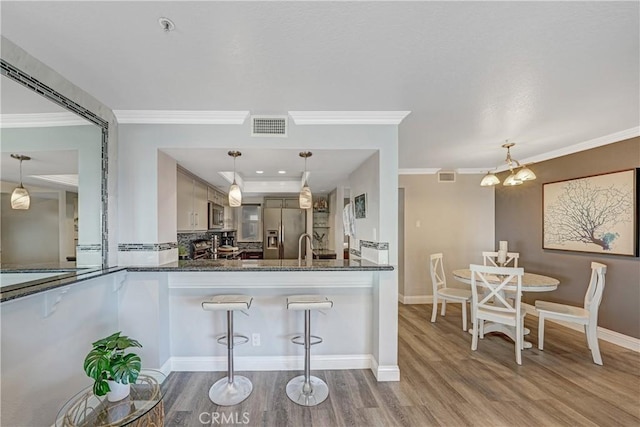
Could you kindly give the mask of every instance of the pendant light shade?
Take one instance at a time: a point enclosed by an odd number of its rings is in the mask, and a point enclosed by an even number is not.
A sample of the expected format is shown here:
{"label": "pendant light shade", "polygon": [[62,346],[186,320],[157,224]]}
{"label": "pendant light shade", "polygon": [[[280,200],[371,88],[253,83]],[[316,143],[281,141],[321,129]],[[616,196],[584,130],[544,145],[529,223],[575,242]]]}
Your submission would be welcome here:
{"label": "pendant light shade", "polygon": [[12,193],[11,198],[11,205],[12,209],[25,210],[29,209],[30,205],[30,196],[27,190],[21,185],[21,186],[15,188]]}
{"label": "pendant light shade", "polygon": [[304,179],[304,183],[299,195],[299,207],[302,209],[310,209],[312,206],[312,194],[307,182],[307,158],[312,156],[312,152],[300,152],[299,156],[305,158]]}
{"label": "pendant light shade", "polygon": [[30,206],[30,196],[27,190],[23,187],[22,180],[22,162],[31,159],[29,156],[15,154],[11,154],[11,157],[20,161],[20,185],[13,190],[11,197],[11,205],[12,209],[21,210],[28,210]]}
{"label": "pendant light shade", "polygon": [[235,161],[236,157],[241,156],[241,152],[237,151],[229,151],[228,155],[234,157],[233,182],[229,189],[229,195],[228,193],[229,203],[229,207],[237,207],[241,206],[242,202],[242,195],[241,190],[239,186],[236,182],[236,170]]}

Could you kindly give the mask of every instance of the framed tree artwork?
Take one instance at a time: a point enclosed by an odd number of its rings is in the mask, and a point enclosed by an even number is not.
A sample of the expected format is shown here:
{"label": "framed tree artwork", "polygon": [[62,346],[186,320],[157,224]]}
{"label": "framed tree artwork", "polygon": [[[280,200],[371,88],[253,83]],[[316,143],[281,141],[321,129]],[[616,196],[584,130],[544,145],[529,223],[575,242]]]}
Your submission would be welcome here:
{"label": "framed tree artwork", "polygon": [[617,255],[638,256],[638,168],[621,171],[543,184],[543,249],[551,249]]}

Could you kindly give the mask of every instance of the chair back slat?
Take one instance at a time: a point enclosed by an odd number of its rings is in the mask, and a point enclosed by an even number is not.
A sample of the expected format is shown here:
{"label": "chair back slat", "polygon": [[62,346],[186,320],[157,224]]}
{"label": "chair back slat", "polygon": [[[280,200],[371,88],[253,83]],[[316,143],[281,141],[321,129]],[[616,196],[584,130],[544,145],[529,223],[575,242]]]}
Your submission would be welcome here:
{"label": "chair back slat", "polygon": [[432,283],[434,296],[439,288],[446,287],[446,277],[444,272],[443,259],[443,253],[435,253],[430,256],[430,272]]}
{"label": "chair back slat", "polygon": [[607,268],[606,265],[592,261],[591,266],[591,271],[592,269],[589,285],[586,292],[584,302],[584,308],[592,315],[597,316],[598,309],[601,301],[605,284],[605,276]]}
{"label": "chair back slat", "polygon": [[[484,266],[490,266],[499,267],[498,263],[497,265],[498,252],[488,251],[482,251],[483,261]],[[507,252],[506,261],[504,266],[518,267],[519,252]]]}
{"label": "chair back slat", "polygon": [[[521,299],[523,268],[509,267],[499,267],[470,264],[471,273],[472,295],[473,303],[476,309],[485,309],[497,312],[520,314],[520,303]],[[512,301],[504,296],[504,291],[511,291],[516,293],[516,298]],[[479,297],[480,291],[482,292],[482,298]]]}

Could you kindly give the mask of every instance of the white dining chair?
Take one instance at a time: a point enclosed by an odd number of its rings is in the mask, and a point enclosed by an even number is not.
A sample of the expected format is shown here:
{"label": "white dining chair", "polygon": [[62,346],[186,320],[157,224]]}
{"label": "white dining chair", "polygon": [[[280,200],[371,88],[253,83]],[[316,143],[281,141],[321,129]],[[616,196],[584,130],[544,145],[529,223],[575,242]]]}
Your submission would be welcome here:
{"label": "white dining chair", "polygon": [[441,311],[441,316],[445,316],[446,310],[446,305],[447,301],[462,304],[462,325],[463,331],[467,331],[467,303],[471,298],[471,291],[467,289],[452,288],[446,286],[446,279],[444,269],[442,252],[430,255],[430,272],[433,290],[433,305],[431,321],[435,323],[440,299],[442,304]]}
{"label": "white dining chair", "polygon": [[[483,263],[486,267],[488,265],[497,267],[499,266],[497,262],[498,258],[498,252],[488,251],[483,251],[482,253],[483,259]],[[512,267],[518,267],[519,252],[507,252],[506,256],[506,260],[503,267],[511,266]]]}
{"label": "white dining chair", "polygon": [[543,350],[544,340],[544,320],[551,319],[575,323],[583,325],[588,347],[591,351],[594,363],[601,365],[603,364],[599,349],[597,333],[597,326],[598,312],[605,284],[606,265],[592,261],[591,266],[591,276],[584,300],[584,306],[580,307],[539,300],[535,302],[535,307],[539,317],[538,344],[538,349]]}
{"label": "white dining chair", "polygon": [[[473,335],[471,349],[477,351],[478,339],[483,329],[483,322],[488,321],[503,324],[514,329],[514,333],[516,337],[515,348],[516,362],[521,365],[521,351],[524,346],[524,318],[526,313],[521,309],[521,304],[523,268],[486,266],[470,264],[471,273],[472,307]],[[514,299],[506,298],[504,292],[509,291],[514,295]]]}

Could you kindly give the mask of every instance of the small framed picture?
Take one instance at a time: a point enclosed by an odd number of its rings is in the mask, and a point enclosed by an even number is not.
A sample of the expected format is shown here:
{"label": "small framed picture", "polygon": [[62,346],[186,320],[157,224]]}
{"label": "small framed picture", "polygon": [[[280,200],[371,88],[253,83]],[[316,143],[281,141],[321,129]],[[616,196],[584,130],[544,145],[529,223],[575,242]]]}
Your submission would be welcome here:
{"label": "small framed picture", "polygon": [[357,219],[362,218],[366,218],[366,193],[364,193],[359,195],[354,198],[354,202],[355,218]]}

